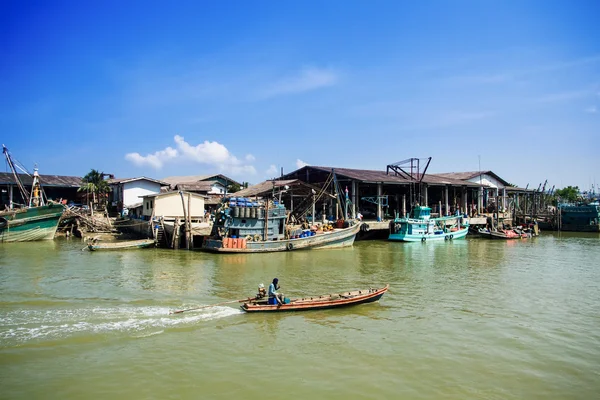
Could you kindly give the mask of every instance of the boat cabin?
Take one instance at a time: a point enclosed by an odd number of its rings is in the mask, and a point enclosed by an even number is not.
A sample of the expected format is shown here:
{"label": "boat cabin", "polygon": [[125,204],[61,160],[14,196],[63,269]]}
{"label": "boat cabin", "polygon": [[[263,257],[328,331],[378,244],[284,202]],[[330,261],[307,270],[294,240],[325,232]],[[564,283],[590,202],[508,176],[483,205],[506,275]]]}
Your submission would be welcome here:
{"label": "boat cabin", "polygon": [[417,206],[412,209],[411,214],[411,218],[416,219],[420,219],[426,221],[430,219],[431,212],[431,208],[423,206]]}
{"label": "boat cabin", "polygon": [[266,231],[266,240],[283,240],[285,237],[285,224],[287,216],[285,206],[276,202],[270,204],[267,211],[265,205],[250,201],[249,199],[239,197],[237,198],[233,197],[224,203],[224,205],[217,213],[213,229],[212,236],[248,239],[255,241],[264,241]]}

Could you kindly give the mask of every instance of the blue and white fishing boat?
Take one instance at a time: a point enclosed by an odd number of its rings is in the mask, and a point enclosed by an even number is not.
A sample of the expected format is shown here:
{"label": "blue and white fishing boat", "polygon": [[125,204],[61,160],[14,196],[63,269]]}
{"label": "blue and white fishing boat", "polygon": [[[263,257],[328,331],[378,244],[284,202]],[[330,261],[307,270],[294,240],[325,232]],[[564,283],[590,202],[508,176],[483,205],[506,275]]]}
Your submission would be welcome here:
{"label": "blue and white fishing boat", "polygon": [[461,215],[435,218],[431,218],[431,208],[423,206],[415,206],[407,218],[395,218],[390,224],[390,232],[388,240],[393,241],[418,242],[435,241],[446,241],[464,238],[467,235],[469,226],[468,221]]}

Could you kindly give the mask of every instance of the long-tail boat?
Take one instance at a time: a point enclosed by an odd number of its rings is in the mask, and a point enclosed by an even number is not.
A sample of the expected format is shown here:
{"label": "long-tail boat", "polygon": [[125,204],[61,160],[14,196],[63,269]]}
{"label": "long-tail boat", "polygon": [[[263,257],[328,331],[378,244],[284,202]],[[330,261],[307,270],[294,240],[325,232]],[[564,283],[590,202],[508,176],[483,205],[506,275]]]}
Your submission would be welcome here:
{"label": "long-tail boat", "polygon": [[241,309],[246,312],[275,312],[298,311],[317,310],[335,308],[374,302],[378,301],[388,291],[389,284],[381,288],[372,288],[361,290],[357,290],[332,294],[291,299],[280,304],[273,305],[269,304],[266,297],[250,300],[241,305]]}

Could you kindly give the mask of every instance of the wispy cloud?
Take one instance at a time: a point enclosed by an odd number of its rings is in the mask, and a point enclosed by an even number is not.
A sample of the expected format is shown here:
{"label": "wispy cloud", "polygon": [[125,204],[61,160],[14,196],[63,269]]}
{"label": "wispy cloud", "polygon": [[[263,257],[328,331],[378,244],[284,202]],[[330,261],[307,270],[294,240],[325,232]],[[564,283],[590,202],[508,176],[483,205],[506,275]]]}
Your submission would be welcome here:
{"label": "wispy cloud", "polygon": [[299,169],[305,166],[308,166],[309,164],[305,162],[300,159],[297,159],[296,162],[296,167]]}
{"label": "wispy cloud", "polygon": [[480,74],[457,76],[451,77],[445,80],[449,83],[461,85],[464,84],[497,84],[504,83],[510,81],[514,79],[514,75],[507,73],[492,73],[488,74]]}
{"label": "wispy cloud", "polygon": [[563,102],[583,98],[591,95],[592,93],[590,89],[582,89],[580,90],[576,90],[560,92],[547,94],[533,99],[533,102],[538,103],[552,103]]}
{"label": "wispy cloud", "polygon": [[592,106],[588,107],[584,110],[586,113],[595,114],[599,111],[598,110],[596,106]]}
{"label": "wispy cloud", "polygon": [[277,169],[276,165],[271,164],[269,167],[265,172],[266,175],[270,177],[272,177],[276,175],[277,173]]}
{"label": "wispy cloud", "polygon": [[188,143],[182,136],[177,135],[173,138],[176,144],[176,148],[168,147],[150,154],[143,156],[136,152],[126,154],[125,159],[137,166],[149,166],[155,169],[159,170],[166,164],[180,160],[185,161],[189,161],[214,167],[220,171],[230,173],[234,175],[245,174],[256,174],[256,169],[250,164],[256,159],[250,154],[246,155],[243,161],[234,156],[224,145],[215,141],[205,141],[195,146]]}
{"label": "wispy cloud", "polygon": [[310,67],[302,69],[299,73],[292,76],[285,77],[275,82],[262,93],[262,98],[269,98],[281,95],[291,94],[295,94],[314,90],[335,85],[339,78],[337,73],[331,69],[325,69]]}
{"label": "wispy cloud", "polygon": [[476,85],[481,84],[498,84],[512,81],[527,80],[540,74],[560,71],[582,67],[600,63],[600,54],[584,57],[569,60],[559,61],[534,65],[528,68],[507,69],[500,71],[483,71],[474,73],[470,75],[460,75],[444,78],[443,81],[448,83],[457,85],[470,84]]}

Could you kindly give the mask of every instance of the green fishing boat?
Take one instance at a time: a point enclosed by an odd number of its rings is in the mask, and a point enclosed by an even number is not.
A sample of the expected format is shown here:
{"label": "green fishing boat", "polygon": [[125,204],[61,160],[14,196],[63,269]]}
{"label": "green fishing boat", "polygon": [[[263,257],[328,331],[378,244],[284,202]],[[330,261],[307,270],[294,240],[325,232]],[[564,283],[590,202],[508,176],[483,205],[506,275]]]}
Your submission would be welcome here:
{"label": "green fishing boat", "polygon": [[30,193],[25,187],[21,181],[16,171],[14,163],[7,148],[3,145],[3,152],[14,175],[23,199],[27,200],[27,205],[21,208],[13,208],[0,212],[0,243],[7,242],[17,242],[43,240],[50,240],[54,238],[60,219],[63,214],[65,209],[63,205],[47,201],[41,185],[37,168],[34,169],[32,186]]}

